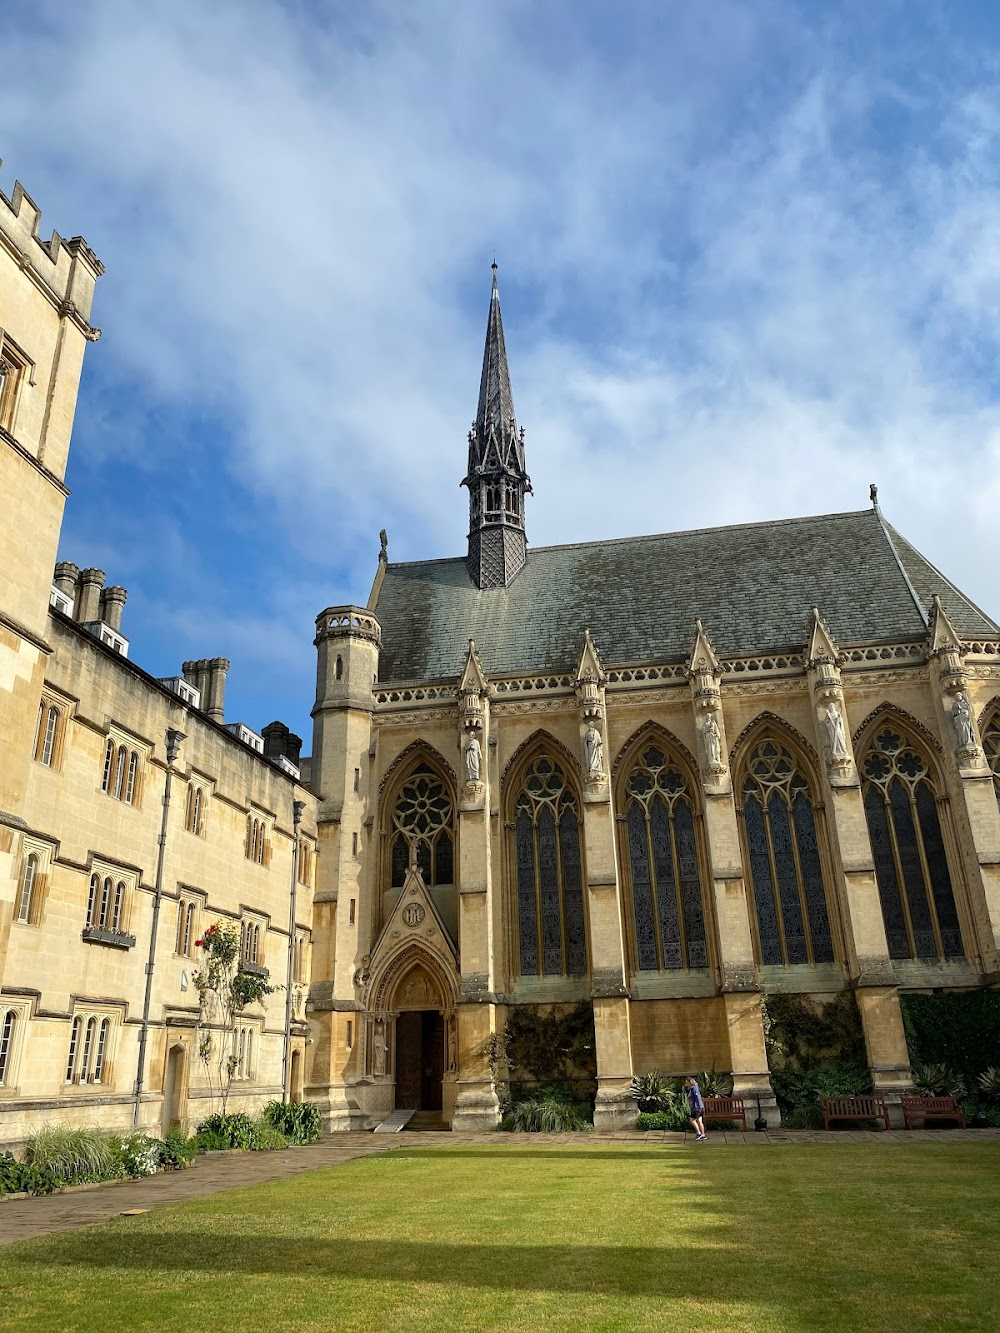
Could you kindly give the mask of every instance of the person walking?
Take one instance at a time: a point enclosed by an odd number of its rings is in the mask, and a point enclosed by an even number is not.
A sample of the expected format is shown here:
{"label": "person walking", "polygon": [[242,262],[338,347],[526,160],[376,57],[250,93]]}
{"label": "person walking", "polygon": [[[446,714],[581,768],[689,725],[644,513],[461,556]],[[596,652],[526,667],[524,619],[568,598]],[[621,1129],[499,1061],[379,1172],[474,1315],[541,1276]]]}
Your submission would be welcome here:
{"label": "person walking", "polygon": [[704,1112],[704,1101],[697,1081],[692,1077],[686,1077],[684,1082],[689,1104],[690,1122],[696,1133],[694,1142],[705,1141],[706,1135],[703,1118]]}

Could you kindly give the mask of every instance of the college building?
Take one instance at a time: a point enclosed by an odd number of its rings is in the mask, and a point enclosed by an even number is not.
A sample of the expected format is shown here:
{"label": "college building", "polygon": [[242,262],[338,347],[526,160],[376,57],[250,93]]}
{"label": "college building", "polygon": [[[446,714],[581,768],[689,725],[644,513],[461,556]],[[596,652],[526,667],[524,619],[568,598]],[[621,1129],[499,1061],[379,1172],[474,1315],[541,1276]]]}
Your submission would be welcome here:
{"label": "college building", "polygon": [[331,1130],[369,1130],[394,1111],[415,1110],[461,1130],[494,1128],[500,1107],[487,1051],[513,1006],[593,1006],[597,1128],[633,1120],[632,1074],[721,1069],[776,1122],[765,1040],[765,997],[798,993],[818,1006],[849,989],[857,998],[873,1086],[893,1104],[912,1079],[899,1002],[901,992],[994,987],[1000,978],[1000,628],[908,543],[876,503],[854,512],[564,546],[527,547],[528,454],[516,420],[494,270],[478,406],[467,444],[468,547],[456,558],[391,563],[385,532],[366,601],[324,609],[316,619],[317,683],[311,756],[281,722],[256,731],[224,719],[225,658],[179,663],[177,676],[156,680],[131,662],[121,616],[127,594],[98,571],[56,561],[70,430],[99,263],[82,238],[39,240],[37,209],[19,187],[0,203],[0,438],[7,580],[0,591],[0,1141],[15,1141],[44,1119],[153,1127],[198,1123],[213,1094],[201,1060],[194,939],[215,920],[240,927],[242,965],[287,988],[239,1016],[232,1106],[254,1109],[281,1095],[312,1099]]}

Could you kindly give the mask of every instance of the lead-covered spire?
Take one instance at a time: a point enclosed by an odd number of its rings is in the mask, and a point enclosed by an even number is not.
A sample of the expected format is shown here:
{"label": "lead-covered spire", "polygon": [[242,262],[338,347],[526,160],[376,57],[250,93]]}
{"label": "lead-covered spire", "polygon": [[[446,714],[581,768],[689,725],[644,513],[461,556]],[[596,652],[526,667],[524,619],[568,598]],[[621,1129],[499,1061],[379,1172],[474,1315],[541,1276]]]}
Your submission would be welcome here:
{"label": "lead-covered spire", "polygon": [[505,345],[497,280],[497,267],[495,261],[477,414],[469,435],[468,472],[462,483],[470,492],[470,517],[468,566],[471,577],[481,589],[506,587],[525,565],[524,496],[532,490],[524,465],[524,436],[516,424]]}

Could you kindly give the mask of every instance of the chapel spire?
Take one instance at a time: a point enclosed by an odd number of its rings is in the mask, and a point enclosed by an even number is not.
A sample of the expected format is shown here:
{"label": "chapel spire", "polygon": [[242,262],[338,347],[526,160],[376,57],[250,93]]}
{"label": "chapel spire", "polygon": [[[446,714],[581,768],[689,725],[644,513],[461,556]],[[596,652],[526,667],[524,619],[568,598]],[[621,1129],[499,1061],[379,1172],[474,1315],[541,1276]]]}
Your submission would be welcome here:
{"label": "chapel spire", "polygon": [[495,260],[477,413],[469,438],[468,470],[462,484],[470,490],[470,520],[467,569],[480,589],[507,587],[525,565],[524,496],[532,490],[524,464],[524,434],[516,424],[504,338],[497,281],[497,266]]}

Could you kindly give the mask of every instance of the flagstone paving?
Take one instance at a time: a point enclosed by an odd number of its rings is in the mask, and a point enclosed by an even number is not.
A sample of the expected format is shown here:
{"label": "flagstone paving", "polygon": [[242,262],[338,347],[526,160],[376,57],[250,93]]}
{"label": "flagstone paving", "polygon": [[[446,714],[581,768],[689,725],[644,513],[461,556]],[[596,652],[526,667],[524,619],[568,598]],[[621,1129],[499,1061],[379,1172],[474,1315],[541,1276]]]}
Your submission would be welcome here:
{"label": "flagstone paving", "polygon": [[399,1135],[344,1134],[328,1136],[316,1144],[263,1153],[235,1153],[202,1157],[185,1171],[161,1173],[141,1180],[117,1182],[32,1199],[0,1199],[0,1245],[98,1223],[127,1213],[190,1200],[229,1190],[284,1179],[371,1155],[411,1148],[450,1149],[457,1147],[488,1147],[500,1151],[522,1143],[602,1147],[643,1143],[691,1144],[692,1151],[703,1152],[729,1146],[779,1146],[783,1144],[875,1143],[887,1146],[903,1143],[984,1143],[1000,1141],[1000,1130],[806,1131],[776,1129],[765,1133],[734,1131],[710,1132],[705,1144],[694,1144],[691,1133],[623,1130],[612,1134],[500,1134],[493,1136],[432,1132],[404,1132]]}

